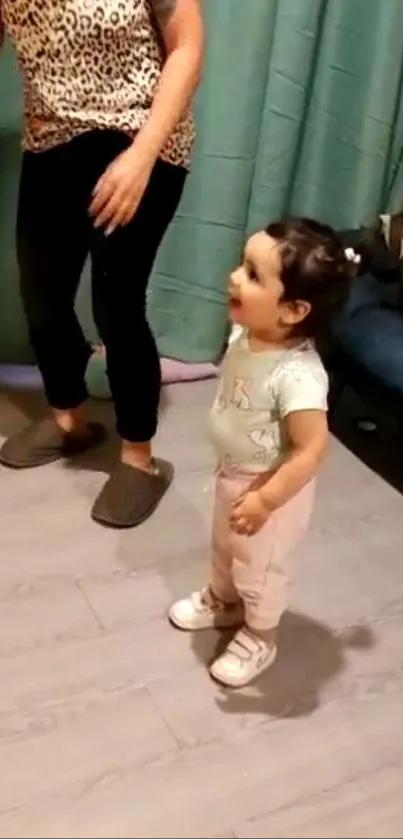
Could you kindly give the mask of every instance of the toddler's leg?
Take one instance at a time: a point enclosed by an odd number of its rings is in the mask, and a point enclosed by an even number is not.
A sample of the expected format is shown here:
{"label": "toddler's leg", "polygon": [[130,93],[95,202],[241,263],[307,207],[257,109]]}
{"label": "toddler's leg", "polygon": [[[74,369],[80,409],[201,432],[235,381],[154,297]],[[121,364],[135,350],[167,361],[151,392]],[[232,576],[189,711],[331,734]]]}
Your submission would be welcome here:
{"label": "toddler's leg", "polygon": [[277,654],[276,640],[277,628],[287,605],[288,580],[285,568],[285,559],[306,532],[311,516],[313,496],[313,483],[303,489],[297,496],[273,514],[259,533],[250,537],[233,535],[233,576],[235,585],[243,601],[245,613],[245,625],[230,643],[223,655],[212,664],[211,671],[212,676],[228,686],[240,687],[248,683],[273,663]]}
{"label": "toddler's leg", "polygon": [[210,628],[225,628],[238,625],[243,622],[243,609],[242,602],[232,578],[233,552],[232,533],[230,528],[229,515],[233,496],[232,483],[226,478],[219,476],[216,483],[212,533],[212,554],[208,586],[204,591],[191,593],[190,597],[179,601],[172,606],[169,613],[170,620],[176,626],[181,629],[193,631]]}
{"label": "toddler's leg", "polygon": [[234,493],[233,488],[233,480],[219,475],[216,482],[212,532],[212,554],[208,589],[212,594],[214,598],[224,603],[231,604],[239,603],[241,599],[233,580],[233,532],[230,526],[230,516]]}

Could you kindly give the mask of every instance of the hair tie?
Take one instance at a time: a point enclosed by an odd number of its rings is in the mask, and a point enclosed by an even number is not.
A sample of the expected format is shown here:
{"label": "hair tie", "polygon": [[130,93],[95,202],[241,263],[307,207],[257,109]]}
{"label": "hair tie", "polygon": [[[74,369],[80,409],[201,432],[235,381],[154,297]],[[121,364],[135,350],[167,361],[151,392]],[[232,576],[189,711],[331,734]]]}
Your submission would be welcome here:
{"label": "hair tie", "polygon": [[359,265],[361,262],[361,256],[357,253],[355,251],[352,247],[347,247],[344,251],[345,256],[348,261],[354,263],[352,264]]}

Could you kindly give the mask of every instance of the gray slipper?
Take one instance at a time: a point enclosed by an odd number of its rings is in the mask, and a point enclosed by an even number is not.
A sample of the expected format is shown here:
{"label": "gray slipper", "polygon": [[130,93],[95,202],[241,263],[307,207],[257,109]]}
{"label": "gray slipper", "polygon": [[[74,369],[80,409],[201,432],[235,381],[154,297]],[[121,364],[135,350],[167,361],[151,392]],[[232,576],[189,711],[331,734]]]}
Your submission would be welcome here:
{"label": "gray slipper", "polygon": [[32,424],[7,439],[0,450],[0,463],[10,468],[19,469],[39,467],[56,461],[60,459],[82,454],[103,442],[106,435],[104,427],[98,423],[90,423],[79,433],[66,433],[58,426],[52,418],[47,418]]}
{"label": "gray slipper", "polygon": [[104,486],[95,502],[91,514],[92,518],[99,523],[114,528],[131,528],[139,525],[148,519],[153,513],[172,482],[174,474],[173,466],[168,462],[158,458],[154,462],[155,472],[150,473],[120,462]]}

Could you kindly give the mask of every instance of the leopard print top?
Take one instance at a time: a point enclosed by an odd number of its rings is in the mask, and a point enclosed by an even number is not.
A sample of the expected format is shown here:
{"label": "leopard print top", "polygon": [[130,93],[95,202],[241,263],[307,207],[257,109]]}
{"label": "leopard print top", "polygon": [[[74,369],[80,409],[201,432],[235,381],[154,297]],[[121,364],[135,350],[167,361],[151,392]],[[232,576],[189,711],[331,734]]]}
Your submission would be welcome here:
{"label": "leopard print top", "polygon": [[[164,59],[160,40],[155,24],[149,0],[2,0],[5,27],[15,47],[24,82],[24,104],[23,147],[33,151],[40,151],[68,141],[87,130],[114,128],[133,136],[146,122],[160,77]],[[191,111],[186,111],[160,155],[168,162],[188,167],[194,137],[194,125]]]}

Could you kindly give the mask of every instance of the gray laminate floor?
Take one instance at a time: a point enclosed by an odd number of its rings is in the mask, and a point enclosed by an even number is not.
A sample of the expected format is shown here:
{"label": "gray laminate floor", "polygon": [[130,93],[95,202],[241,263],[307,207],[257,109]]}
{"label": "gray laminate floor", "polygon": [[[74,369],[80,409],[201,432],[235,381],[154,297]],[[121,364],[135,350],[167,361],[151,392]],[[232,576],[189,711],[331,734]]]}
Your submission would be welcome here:
{"label": "gray laminate floor", "polygon": [[[248,837],[403,837],[403,498],[335,441],[321,477],[316,516],[310,537],[293,560],[292,609],[283,624],[279,662],[256,686],[235,694],[223,693],[209,679],[205,669],[218,643],[213,633],[193,638],[174,632],[163,619],[168,602],[202,582],[208,550],[209,473],[210,455],[203,438],[203,422],[214,384],[202,383],[168,389],[160,436],[160,452],[177,463],[177,482],[152,521],[137,531],[122,533],[101,529],[87,517],[90,503],[102,483],[110,452],[76,468],[57,465],[22,474],[0,471],[0,837]],[[25,401],[17,407],[5,393],[0,400],[0,432],[4,435],[24,421]]]}

